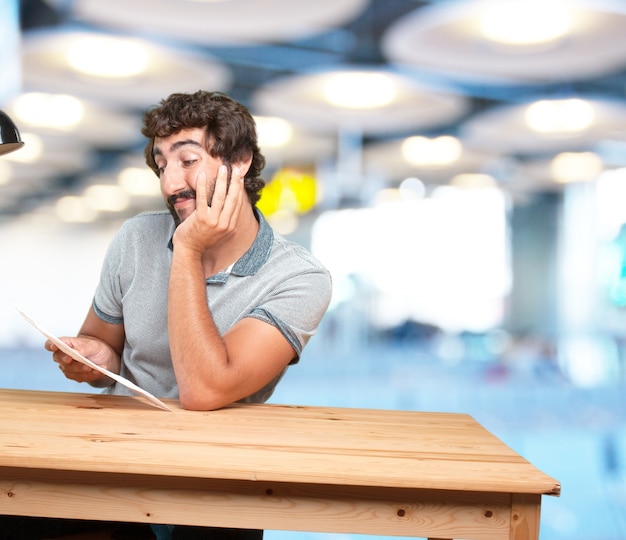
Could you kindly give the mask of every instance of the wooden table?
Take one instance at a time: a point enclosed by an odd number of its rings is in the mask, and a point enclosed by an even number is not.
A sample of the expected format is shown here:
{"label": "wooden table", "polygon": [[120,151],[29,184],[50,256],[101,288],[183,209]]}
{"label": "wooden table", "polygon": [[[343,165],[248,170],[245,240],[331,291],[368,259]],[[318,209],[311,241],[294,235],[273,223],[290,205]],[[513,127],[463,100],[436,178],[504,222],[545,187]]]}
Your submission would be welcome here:
{"label": "wooden table", "polygon": [[538,539],[542,494],[559,495],[560,485],[493,436],[468,415],[459,414],[273,405],[234,405],[218,411],[196,412],[181,410],[176,401],[166,400],[174,412],[157,409],[138,398],[68,393],[0,390],[0,514],[273,529],[479,540]]}

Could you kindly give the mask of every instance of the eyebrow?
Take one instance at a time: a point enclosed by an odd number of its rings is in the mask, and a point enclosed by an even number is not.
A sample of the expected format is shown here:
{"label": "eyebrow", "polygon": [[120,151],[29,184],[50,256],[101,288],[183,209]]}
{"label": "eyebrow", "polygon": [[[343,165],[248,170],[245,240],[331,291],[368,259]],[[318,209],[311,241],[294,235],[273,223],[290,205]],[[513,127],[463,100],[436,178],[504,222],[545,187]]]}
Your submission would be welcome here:
{"label": "eyebrow", "polygon": [[[172,152],[180,148],[180,147],[190,145],[198,148],[202,148],[202,145],[198,141],[191,139],[186,139],[184,140],[176,141],[169,146],[169,151]],[[163,155],[163,152],[157,147],[153,147],[153,156]]]}

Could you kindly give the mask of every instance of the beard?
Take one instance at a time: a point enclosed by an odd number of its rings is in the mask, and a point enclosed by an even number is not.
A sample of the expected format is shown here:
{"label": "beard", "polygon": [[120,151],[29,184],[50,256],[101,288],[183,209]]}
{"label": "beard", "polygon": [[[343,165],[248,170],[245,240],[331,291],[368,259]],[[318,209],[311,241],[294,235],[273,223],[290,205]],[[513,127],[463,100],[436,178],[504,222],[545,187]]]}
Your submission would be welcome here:
{"label": "beard", "polygon": [[166,201],[166,205],[172,216],[176,227],[183,221],[178,214],[175,208],[175,203],[179,200],[196,199],[196,190],[184,190],[179,192],[168,197]]}
{"label": "beard", "polygon": [[[196,199],[196,191],[192,189],[186,189],[188,190],[183,190],[169,196],[166,200],[166,205],[172,216],[176,227],[182,222],[182,221],[175,208],[175,203],[179,200]],[[208,205],[210,208],[212,199],[215,190],[215,185],[209,186],[208,201]]]}

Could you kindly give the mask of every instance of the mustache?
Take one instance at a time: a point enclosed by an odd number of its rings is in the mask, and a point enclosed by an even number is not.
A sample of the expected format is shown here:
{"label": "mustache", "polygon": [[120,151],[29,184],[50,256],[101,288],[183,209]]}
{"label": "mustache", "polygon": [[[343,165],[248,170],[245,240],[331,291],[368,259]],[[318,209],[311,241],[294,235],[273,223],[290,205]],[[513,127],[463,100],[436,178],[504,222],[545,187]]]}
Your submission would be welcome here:
{"label": "mustache", "polygon": [[179,200],[196,199],[196,190],[184,190],[177,193],[170,195],[167,199],[167,203],[172,206]]}

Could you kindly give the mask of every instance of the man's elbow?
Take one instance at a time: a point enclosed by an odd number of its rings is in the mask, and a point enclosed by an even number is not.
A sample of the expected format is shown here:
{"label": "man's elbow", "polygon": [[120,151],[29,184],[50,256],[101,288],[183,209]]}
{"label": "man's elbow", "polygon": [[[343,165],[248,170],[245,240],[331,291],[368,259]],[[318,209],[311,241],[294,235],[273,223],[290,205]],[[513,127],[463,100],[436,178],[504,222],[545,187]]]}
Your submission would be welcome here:
{"label": "man's elbow", "polygon": [[220,409],[232,403],[232,400],[224,398],[223,396],[209,395],[210,394],[198,395],[197,393],[180,391],[179,394],[179,401],[182,408],[187,410],[200,411],[208,411]]}

